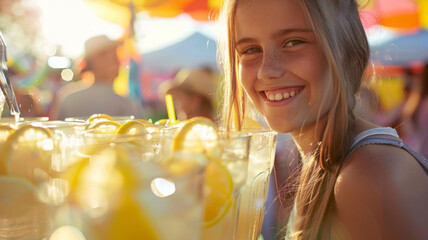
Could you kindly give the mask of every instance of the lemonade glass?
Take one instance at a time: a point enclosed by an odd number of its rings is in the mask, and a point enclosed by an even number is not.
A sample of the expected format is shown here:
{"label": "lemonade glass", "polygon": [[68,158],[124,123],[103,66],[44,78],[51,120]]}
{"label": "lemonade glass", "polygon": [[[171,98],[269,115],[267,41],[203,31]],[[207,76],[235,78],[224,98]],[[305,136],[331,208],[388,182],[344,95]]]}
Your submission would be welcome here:
{"label": "lemonade glass", "polygon": [[[200,129],[196,130],[194,138],[180,139],[176,135],[172,134],[162,137],[162,149],[163,161],[167,161],[174,154],[188,153],[199,154],[206,157],[209,161],[205,174],[204,185],[204,190],[205,194],[204,201],[204,223],[202,227],[202,239],[206,240],[213,239],[232,239],[236,220],[240,193],[241,189],[245,184],[248,166],[250,134],[242,132],[217,132],[218,136],[212,140],[203,133],[205,125],[201,125]],[[171,150],[173,144],[183,146],[180,148]],[[178,141],[186,141],[181,143]]]}
{"label": "lemonade glass", "polygon": [[157,239],[161,240],[178,239],[200,239],[201,226],[202,222],[203,198],[202,184],[205,166],[207,159],[202,155],[188,154],[175,158],[171,163],[181,166],[180,161],[193,162],[192,167],[179,171],[173,171],[170,164],[154,161],[152,154],[147,154],[154,151],[150,139],[150,134],[139,135],[85,134],[85,143],[80,149],[81,158],[74,166],[70,166],[64,178],[70,182],[70,194],[69,201],[57,211],[55,222],[55,232],[65,226],[75,226],[75,230],[88,239]]}
{"label": "lemonade glass", "polygon": [[84,144],[84,134],[89,124],[84,121],[75,121],[71,122],[61,121],[41,121],[39,122],[31,122],[31,125],[36,126],[42,127],[50,130],[52,134],[53,145],[54,147],[52,151],[51,168],[57,172],[61,172],[65,170],[67,166],[73,164],[76,160],[78,154],[78,150],[80,146]]}
{"label": "lemonade glass", "polygon": [[242,191],[238,213],[238,219],[234,239],[256,239],[260,236],[264,213],[270,177],[270,174],[273,168],[275,156],[275,150],[277,138],[277,133],[269,129],[257,128],[243,130],[251,135],[248,171],[245,186]]}
{"label": "lemonade glass", "polygon": [[240,205],[241,194],[247,177],[247,172],[249,161],[249,153],[251,136],[249,134],[242,132],[220,132],[219,145],[221,150],[219,156],[220,161],[228,170],[231,176],[233,184],[233,192],[230,207],[223,217],[216,223],[211,226],[205,226],[203,230],[203,240],[218,239],[233,239],[234,232],[236,231],[235,227],[237,226],[239,205]]}
{"label": "lemonade glass", "polygon": [[27,125],[23,125],[18,128],[11,124],[1,126],[13,127],[10,134],[6,139],[2,139],[1,147],[0,164],[0,239],[42,239],[47,237],[50,229],[50,220],[49,205],[39,197],[43,191],[46,182],[51,183],[59,183],[55,179],[50,170],[50,163],[53,144],[49,131],[43,128]]}

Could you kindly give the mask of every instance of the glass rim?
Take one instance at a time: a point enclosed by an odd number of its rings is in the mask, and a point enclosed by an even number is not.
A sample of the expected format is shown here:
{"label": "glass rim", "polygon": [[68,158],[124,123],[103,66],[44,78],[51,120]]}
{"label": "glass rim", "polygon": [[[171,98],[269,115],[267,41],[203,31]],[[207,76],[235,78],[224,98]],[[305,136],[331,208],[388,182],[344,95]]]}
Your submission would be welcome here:
{"label": "glass rim", "polygon": [[[258,134],[265,134],[267,135],[272,134],[276,135],[279,133],[269,128],[242,128],[241,131],[236,131],[239,132],[243,132],[247,133],[251,135]],[[225,131],[225,129],[221,128],[220,131]]]}
{"label": "glass rim", "polygon": [[0,119],[0,123],[25,123],[38,122],[42,122],[49,121],[49,117],[45,116],[41,117],[21,117],[19,118],[19,122],[16,122],[14,117],[1,117]]}
{"label": "glass rim", "polygon": [[78,127],[82,127],[87,128],[89,125],[89,123],[84,121],[69,122],[67,121],[58,120],[55,120],[51,121],[39,121],[29,123],[33,126],[42,127],[50,129],[72,128]]}
{"label": "glass rim", "polygon": [[[198,138],[192,139],[186,139],[186,141],[197,142],[203,141],[204,142],[209,142],[218,141],[222,142],[230,140],[246,140],[246,139],[250,140],[251,138],[251,134],[247,132],[235,131],[230,131],[226,132],[220,131],[218,133],[218,138],[214,140],[215,139],[202,139]],[[176,137],[176,132],[172,132],[164,135],[161,135],[161,138],[166,138],[173,141]]]}
{"label": "glass rim", "polygon": [[[113,121],[131,120],[138,119],[133,115],[108,115],[113,118]],[[87,121],[88,118],[92,116],[92,115],[88,116],[82,116],[68,117],[63,120],[69,122],[76,121]]]}

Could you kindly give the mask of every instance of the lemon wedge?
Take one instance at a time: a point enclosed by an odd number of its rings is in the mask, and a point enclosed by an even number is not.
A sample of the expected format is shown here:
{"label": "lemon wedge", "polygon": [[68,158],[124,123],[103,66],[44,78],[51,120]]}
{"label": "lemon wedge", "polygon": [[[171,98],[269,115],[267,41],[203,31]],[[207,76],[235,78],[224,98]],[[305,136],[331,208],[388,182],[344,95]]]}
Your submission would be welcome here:
{"label": "lemon wedge", "polygon": [[109,115],[105,114],[92,114],[87,120],[89,123],[89,127],[90,127],[100,122],[109,121],[114,121],[113,117]]}
{"label": "lemon wedge", "polygon": [[0,170],[2,173],[5,169],[9,175],[22,177],[34,181],[42,180],[35,175],[38,173],[43,173],[41,176],[50,172],[51,153],[53,149],[53,144],[52,135],[49,129],[30,125],[23,125],[7,138],[2,147],[2,153],[0,157]]}
{"label": "lemon wedge", "polygon": [[115,133],[117,134],[136,135],[144,135],[148,133],[146,126],[141,120],[130,120],[122,125],[117,129]]}
{"label": "lemon wedge", "polygon": [[121,126],[119,123],[112,121],[101,121],[89,127],[87,131],[88,133],[101,134],[115,134],[116,132]]}

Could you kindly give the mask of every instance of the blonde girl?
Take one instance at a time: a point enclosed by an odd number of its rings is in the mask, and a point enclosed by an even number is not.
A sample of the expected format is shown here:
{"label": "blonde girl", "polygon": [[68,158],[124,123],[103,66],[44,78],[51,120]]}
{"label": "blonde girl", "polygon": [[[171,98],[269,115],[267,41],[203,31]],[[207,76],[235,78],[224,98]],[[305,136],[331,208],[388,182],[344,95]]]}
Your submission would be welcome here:
{"label": "blonde girl", "polygon": [[226,0],[220,21],[225,29],[219,43],[220,61],[225,79],[224,90],[223,121],[226,127],[239,127],[253,106],[262,115],[273,130],[291,134],[303,160],[293,209],[287,226],[286,239],[428,239],[428,161],[403,144],[393,128],[381,128],[354,115],[355,95],[359,88],[369,60],[369,48],[364,30],[360,20],[356,0]]}

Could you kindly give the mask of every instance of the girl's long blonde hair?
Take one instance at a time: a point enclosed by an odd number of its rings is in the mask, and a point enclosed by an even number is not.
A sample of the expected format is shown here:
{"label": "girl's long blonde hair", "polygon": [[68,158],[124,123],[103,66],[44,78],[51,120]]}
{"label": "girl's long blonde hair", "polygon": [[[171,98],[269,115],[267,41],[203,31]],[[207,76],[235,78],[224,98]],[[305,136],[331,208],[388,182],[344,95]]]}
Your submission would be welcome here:
{"label": "girl's long blonde hair", "polygon": [[[354,119],[353,108],[355,104],[354,96],[360,86],[369,58],[369,48],[365,32],[359,17],[357,2],[353,0],[296,0],[301,6],[309,21],[328,62],[333,82],[333,101],[327,116],[327,122],[324,128],[317,148],[311,156],[305,156],[298,181],[298,187],[295,199],[295,206],[291,220],[292,225],[288,226],[289,238],[294,239],[316,239],[327,233],[326,219],[328,215],[328,209],[334,205],[333,191],[339,170],[352,142]],[[235,40],[234,31],[236,10],[238,5],[253,0],[226,0],[219,21],[225,34],[219,37],[219,62],[224,74],[224,87],[222,118],[225,127],[229,128],[233,125],[239,128],[248,109],[248,100],[242,89],[237,71],[238,61],[235,49]]]}

